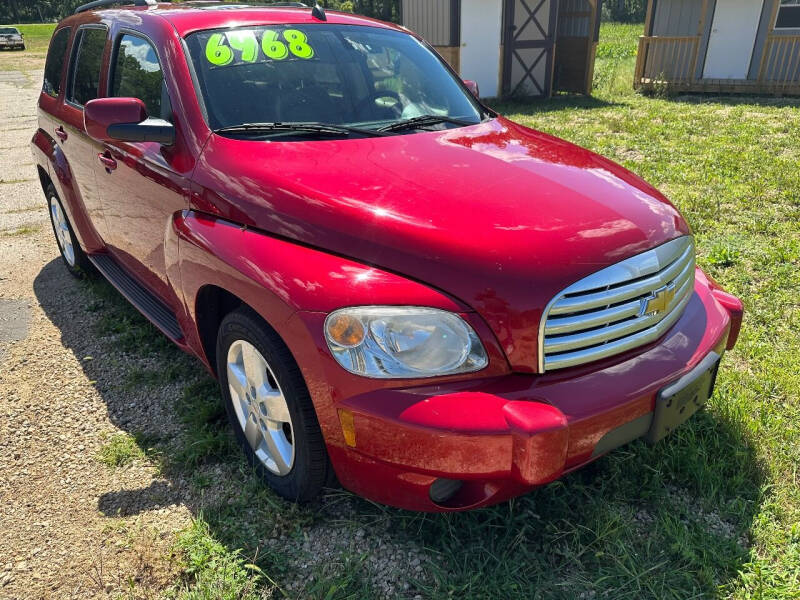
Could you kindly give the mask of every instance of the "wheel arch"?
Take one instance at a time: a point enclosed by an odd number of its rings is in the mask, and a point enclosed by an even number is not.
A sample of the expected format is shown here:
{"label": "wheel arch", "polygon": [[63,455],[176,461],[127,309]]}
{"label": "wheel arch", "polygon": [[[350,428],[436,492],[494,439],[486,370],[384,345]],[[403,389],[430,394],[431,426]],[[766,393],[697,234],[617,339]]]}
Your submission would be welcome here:
{"label": "wheel arch", "polygon": [[240,307],[246,307],[277,335],[288,348],[285,324],[297,309],[276,284],[276,277],[248,251],[248,244],[239,238],[248,234],[231,224],[188,210],[173,215],[172,226],[177,244],[173,252],[176,270],[170,280],[180,283],[185,313],[179,319],[187,339],[187,344],[201,359],[212,374],[217,377],[216,345],[219,327],[226,315]]}
{"label": "wheel arch", "polygon": [[31,148],[42,188],[46,196],[47,185],[52,184],[67,215],[80,247],[85,251],[89,253],[102,250],[104,246],[102,240],[92,224],[79,193],[69,163],[61,148],[47,132],[40,127],[35,133],[31,142]]}
{"label": "wheel arch", "polygon": [[[229,314],[240,307],[245,306],[257,314],[259,313],[236,295],[224,288],[213,284],[208,284],[199,289],[194,302],[196,323],[200,342],[206,361],[213,372],[217,374],[216,350],[218,330],[223,319]],[[266,321],[260,314],[262,320]]]}
{"label": "wheel arch", "polygon": [[49,174],[41,165],[37,164],[37,170],[39,179],[43,192],[46,196],[48,186],[52,184],[52,181]]}
{"label": "wheel arch", "polygon": [[179,273],[174,280],[181,283],[187,319],[192,320],[195,338],[189,342],[213,370],[217,327],[226,313],[243,303],[250,308],[278,334],[300,364],[300,357],[316,350],[300,342],[289,320],[299,311],[327,313],[343,306],[405,303],[463,312],[467,307],[431,288],[371,266],[245,227],[207,214],[187,210],[173,217],[173,226],[178,240],[177,259]]}

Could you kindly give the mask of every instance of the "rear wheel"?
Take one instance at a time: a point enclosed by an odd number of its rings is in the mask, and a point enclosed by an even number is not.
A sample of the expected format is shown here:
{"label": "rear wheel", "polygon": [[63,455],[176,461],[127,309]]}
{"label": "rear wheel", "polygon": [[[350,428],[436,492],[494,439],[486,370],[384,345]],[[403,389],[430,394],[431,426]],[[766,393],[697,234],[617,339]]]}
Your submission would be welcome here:
{"label": "rear wheel", "polygon": [[219,330],[217,346],[217,369],[227,413],[237,438],[248,460],[271,488],[284,498],[301,502],[313,499],[327,482],[330,466],[322,436],[310,396],[294,359],[278,335],[251,310],[241,307],[224,318]]}
{"label": "rear wheel", "polygon": [[46,189],[51,223],[61,256],[70,273],[78,278],[91,271],[91,264],[77,241],[66,213],[53,185],[49,184]]}

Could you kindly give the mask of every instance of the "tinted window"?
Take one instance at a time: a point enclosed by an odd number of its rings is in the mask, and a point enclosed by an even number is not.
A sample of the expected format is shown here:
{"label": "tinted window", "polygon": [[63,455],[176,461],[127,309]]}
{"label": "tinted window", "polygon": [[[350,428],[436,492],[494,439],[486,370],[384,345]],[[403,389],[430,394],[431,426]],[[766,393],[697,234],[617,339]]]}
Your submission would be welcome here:
{"label": "tinted window", "polygon": [[159,117],[168,117],[166,108],[167,103],[162,73],[158,58],[154,48],[149,42],[142,38],[126,34],[121,36],[117,51],[112,78],[111,96],[140,98],[145,104],[149,115]]}
{"label": "tinted window", "polygon": [[67,45],[70,33],[70,28],[64,28],[55,33],[51,41],[46,61],[44,75],[43,91],[52,97],[56,97],[60,94],[61,77],[65,60]]}
{"label": "tinted window", "polygon": [[778,14],[775,29],[792,28],[800,28],[800,0],[782,0]]}
{"label": "tinted window", "polygon": [[106,39],[106,29],[84,29],[79,32],[79,36],[73,74],[73,82],[70,99],[78,104],[83,105],[90,100],[97,98],[101,66]]}
{"label": "tinted window", "polygon": [[475,102],[435,55],[413,37],[405,33],[369,27],[318,24],[312,27],[292,26],[275,26],[198,32],[187,37],[187,41],[212,129],[250,122],[318,122],[375,127],[421,115],[447,116],[477,123],[482,118]]}

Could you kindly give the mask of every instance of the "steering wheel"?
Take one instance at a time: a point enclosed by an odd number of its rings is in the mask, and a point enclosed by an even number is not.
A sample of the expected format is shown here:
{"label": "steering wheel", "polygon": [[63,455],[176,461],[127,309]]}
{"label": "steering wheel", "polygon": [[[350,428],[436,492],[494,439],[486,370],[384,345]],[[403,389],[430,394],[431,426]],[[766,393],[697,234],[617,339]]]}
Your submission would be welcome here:
{"label": "steering wheel", "polygon": [[376,101],[382,98],[392,98],[396,100],[396,103],[390,106],[380,106],[380,108],[395,108],[403,103],[398,93],[391,90],[375,90],[369,94],[356,105],[355,112],[360,113],[371,104],[374,107],[378,107]]}

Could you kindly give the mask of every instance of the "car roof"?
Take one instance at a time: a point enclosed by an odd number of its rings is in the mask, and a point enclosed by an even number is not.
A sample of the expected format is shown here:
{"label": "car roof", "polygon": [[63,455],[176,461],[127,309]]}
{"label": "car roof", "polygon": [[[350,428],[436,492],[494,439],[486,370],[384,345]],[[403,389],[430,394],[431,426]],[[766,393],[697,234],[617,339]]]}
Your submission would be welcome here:
{"label": "car roof", "polygon": [[143,20],[164,19],[174,27],[179,36],[184,37],[195,31],[226,27],[240,27],[262,25],[297,24],[319,24],[323,23],[366,26],[407,31],[402,27],[358,15],[330,10],[326,11],[327,21],[322,21],[312,16],[312,9],[308,7],[263,6],[204,2],[187,2],[179,4],[161,3],[150,6],[126,6],[107,9],[90,10],[66,19],[82,21],[108,21],[132,12]]}

